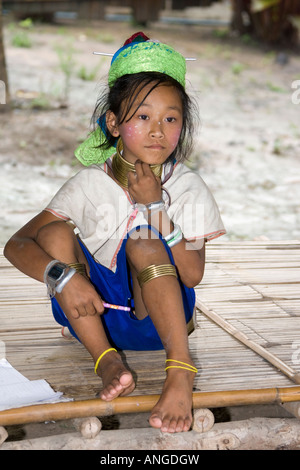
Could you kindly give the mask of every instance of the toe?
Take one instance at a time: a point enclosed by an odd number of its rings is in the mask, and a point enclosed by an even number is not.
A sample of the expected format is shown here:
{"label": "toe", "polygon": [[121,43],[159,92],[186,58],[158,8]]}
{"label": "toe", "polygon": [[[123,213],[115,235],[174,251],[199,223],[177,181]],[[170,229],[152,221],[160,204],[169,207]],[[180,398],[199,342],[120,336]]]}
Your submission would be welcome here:
{"label": "toe", "polygon": [[101,392],[100,397],[104,400],[108,401],[112,400],[118,396],[123,389],[123,388],[118,381],[114,381],[113,383],[108,386]]}
{"label": "toe", "polygon": [[176,419],[171,419],[166,418],[165,420],[164,418],[161,429],[162,432],[175,433],[176,431],[176,427],[177,423]]}
{"label": "toe", "polygon": [[192,419],[190,418],[186,418],[184,422],[183,428],[182,431],[185,432],[189,431],[191,427],[192,423]]}
{"label": "toe", "polygon": [[123,372],[119,378],[119,381],[120,385],[124,388],[126,388],[132,384],[133,380],[132,375],[128,372]]}
{"label": "toe", "polygon": [[149,419],[149,421],[150,425],[154,428],[160,429],[162,425],[162,421],[158,414],[152,414]]}
{"label": "toe", "polygon": [[124,372],[117,378],[112,379],[110,383],[104,388],[100,394],[100,398],[106,401],[110,401],[119,396],[127,395],[133,391],[135,387],[135,383],[132,376],[130,372],[126,371],[128,372]]}
{"label": "toe", "polygon": [[184,430],[185,426],[185,420],[181,418],[179,419],[178,420],[176,424],[175,431],[176,432],[182,432]]}

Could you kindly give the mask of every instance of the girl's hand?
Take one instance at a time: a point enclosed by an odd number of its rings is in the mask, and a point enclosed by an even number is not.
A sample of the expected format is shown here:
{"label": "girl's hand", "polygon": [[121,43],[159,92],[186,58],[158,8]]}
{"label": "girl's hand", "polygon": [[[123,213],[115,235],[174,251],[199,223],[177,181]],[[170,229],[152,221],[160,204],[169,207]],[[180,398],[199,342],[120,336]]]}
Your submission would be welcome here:
{"label": "girl's hand", "polygon": [[76,273],[65,286],[60,294],[56,294],[56,298],[62,309],[68,318],[69,314],[74,320],[82,316],[101,314],[104,312],[104,309],[102,301],[99,295],[89,280],[79,273]]}
{"label": "girl's hand", "polygon": [[131,197],[136,203],[143,204],[148,204],[157,201],[161,200],[162,194],[161,181],[159,177],[155,176],[151,169],[149,164],[144,163],[140,161],[135,162],[136,173],[132,172],[128,172],[128,190]]}

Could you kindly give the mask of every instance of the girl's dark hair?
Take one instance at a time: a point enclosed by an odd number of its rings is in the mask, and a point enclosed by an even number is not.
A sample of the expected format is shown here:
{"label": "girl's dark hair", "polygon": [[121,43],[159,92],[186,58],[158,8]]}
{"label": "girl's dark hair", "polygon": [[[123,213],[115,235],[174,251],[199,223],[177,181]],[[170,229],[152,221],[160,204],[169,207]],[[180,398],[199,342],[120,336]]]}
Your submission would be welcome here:
{"label": "girl's dark hair", "polygon": [[146,99],[149,94],[157,87],[161,85],[175,87],[178,91],[182,101],[183,113],[183,123],[181,132],[177,146],[168,159],[171,160],[183,161],[188,159],[193,146],[193,136],[198,118],[198,109],[196,103],[191,99],[182,86],[175,80],[164,74],[156,72],[142,72],[138,73],[125,75],[116,80],[114,86],[104,93],[98,100],[95,107],[92,118],[92,123],[95,129],[98,122],[105,131],[106,139],[99,147],[106,149],[116,144],[116,138],[111,135],[106,126],[104,117],[106,112],[110,110],[117,116],[118,124],[129,121],[133,116],[141,105],[141,102],[135,109],[134,104],[139,93],[147,86],[152,84],[152,86],[144,98],[142,102]]}

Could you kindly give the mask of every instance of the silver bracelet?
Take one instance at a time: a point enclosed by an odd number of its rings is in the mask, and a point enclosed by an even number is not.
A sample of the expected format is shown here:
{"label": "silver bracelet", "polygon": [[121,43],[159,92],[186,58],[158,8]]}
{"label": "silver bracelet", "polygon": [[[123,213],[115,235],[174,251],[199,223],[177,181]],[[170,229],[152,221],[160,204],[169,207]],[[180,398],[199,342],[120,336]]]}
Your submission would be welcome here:
{"label": "silver bracelet", "polygon": [[156,201],[146,205],[137,203],[135,204],[135,208],[142,213],[149,212],[150,210],[151,214],[153,214],[165,208],[165,202],[162,200],[158,201]]}
{"label": "silver bracelet", "polygon": [[58,284],[55,289],[57,293],[61,293],[66,284],[67,284],[76,272],[76,269],[72,268],[70,268],[66,275],[63,278]]}
{"label": "silver bracelet", "polygon": [[164,238],[170,248],[174,247],[176,245],[182,240],[183,236],[182,230],[178,224],[174,224],[174,229],[170,234],[165,237]]}

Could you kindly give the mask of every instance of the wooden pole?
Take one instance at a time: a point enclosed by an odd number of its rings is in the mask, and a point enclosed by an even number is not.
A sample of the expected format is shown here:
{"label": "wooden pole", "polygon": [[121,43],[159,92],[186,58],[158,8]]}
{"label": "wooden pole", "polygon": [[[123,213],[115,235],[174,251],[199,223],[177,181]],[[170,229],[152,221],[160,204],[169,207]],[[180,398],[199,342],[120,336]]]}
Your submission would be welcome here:
{"label": "wooden pole", "polygon": [[300,384],[300,373],[298,373],[280,359],[260,345],[247,337],[244,333],[238,330],[214,311],[209,309],[203,302],[197,300],[196,305],[206,317],[207,317],[236,339],[269,362],[288,377],[296,384]]}
{"label": "wooden pole", "polygon": [[[116,414],[150,412],[160,397],[159,395],[146,395],[144,396],[137,396],[119,397],[110,402],[106,402],[100,399],[96,399],[35,405],[1,411],[0,414],[0,426],[16,425],[40,422],[61,420],[94,416],[98,417]],[[286,388],[273,388],[208,392],[193,393],[193,408],[196,409],[258,404],[270,404],[300,401],[300,387],[288,387]]]}
{"label": "wooden pole", "polygon": [[[90,439],[84,438],[77,432],[68,432],[54,435],[15,441],[4,442],[1,447],[2,451],[35,450],[73,450],[77,451],[76,459],[79,451],[87,450],[101,452],[96,455],[97,463],[101,463],[102,450],[104,458],[108,451],[113,450],[113,460],[107,461],[107,465],[117,463],[116,468],[127,462],[123,460],[129,450],[140,451],[140,450],[161,451],[158,463],[171,466],[177,463],[186,465],[193,464],[199,468],[203,460],[202,450],[273,450],[277,449],[294,450],[299,449],[300,421],[294,418],[255,418],[251,419],[216,423],[210,431],[200,434],[194,431],[178,433],[165,433],[151,427],[108,430],[103,430],[94,438]],[[151,462],[147,453],[141,461],[141,466]],[[61,457],[62,453],[54,456],[54,458]],[[126,467],[131,467],[128,459]],[[118,461],[118,455],[122,460]],[[192,451],[190,456],[188,451]],[[139,459],[139,454],[135,455]]]}

